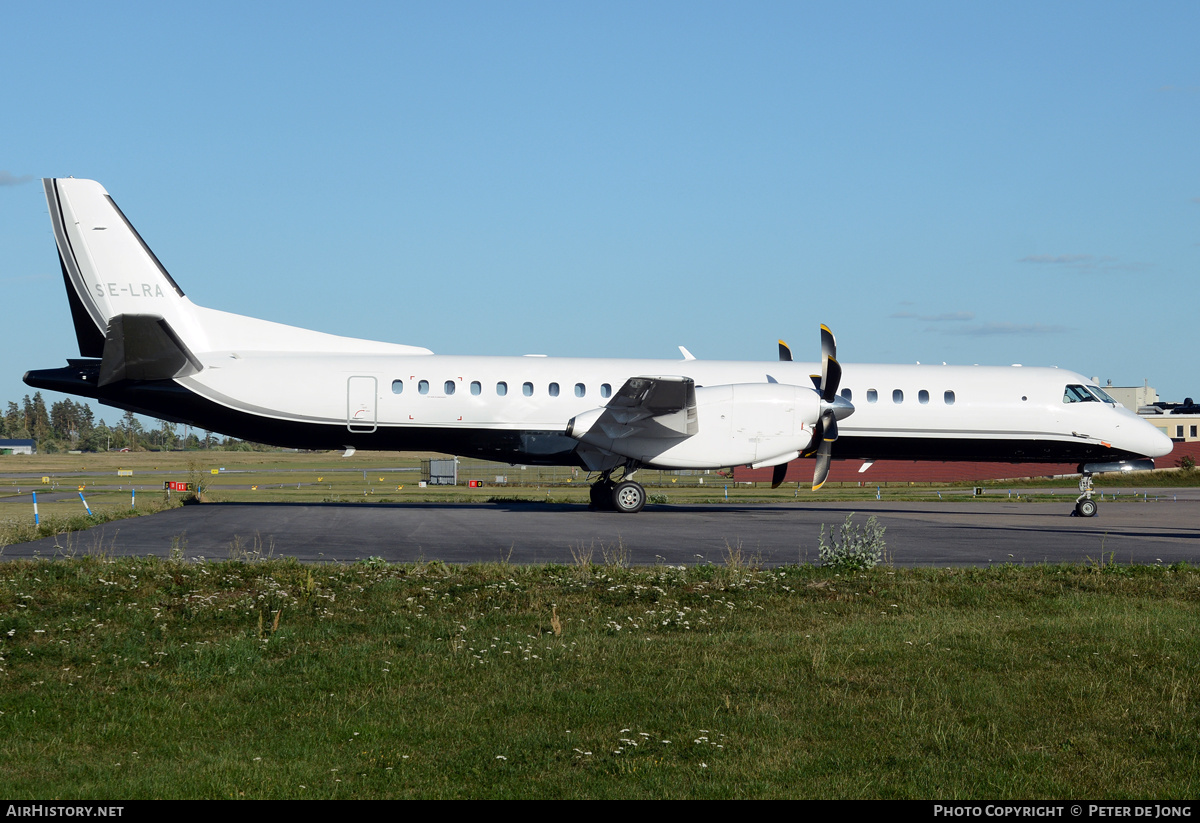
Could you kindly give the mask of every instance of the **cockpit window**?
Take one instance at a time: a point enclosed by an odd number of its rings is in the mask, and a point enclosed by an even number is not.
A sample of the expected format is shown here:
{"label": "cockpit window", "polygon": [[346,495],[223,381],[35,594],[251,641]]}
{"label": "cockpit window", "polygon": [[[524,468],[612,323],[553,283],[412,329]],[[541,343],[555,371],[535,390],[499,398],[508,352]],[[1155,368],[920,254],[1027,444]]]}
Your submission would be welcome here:
{"label": "cockpit window", "polygon": [[1102,389],[1096,386],[1087,385],[1089,386],[1085,386],[1090,393],[1098,398],[1102,402],[1108,403],[1113,405],[1117,405],[1117,401],[1109,395]]}
{"label": "cockpit window", "polygon": [[1063,403],[1093,402],[1097,402],[1098,398],[1088,391],[1086,387],[1082,385],[1069,385],[1065,387],[1063,399]]}

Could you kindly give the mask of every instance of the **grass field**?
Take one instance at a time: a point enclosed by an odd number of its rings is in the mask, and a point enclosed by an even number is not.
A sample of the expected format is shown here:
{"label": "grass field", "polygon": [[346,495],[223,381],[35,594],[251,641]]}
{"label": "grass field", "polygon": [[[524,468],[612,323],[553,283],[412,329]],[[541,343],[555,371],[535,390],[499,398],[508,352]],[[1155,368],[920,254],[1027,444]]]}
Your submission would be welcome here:
{"label": "grass field", "polygon": [[1200,794],[1200,572],[1190,567],[1045,567],[972,570],[876,570],[846,575],[807,566],[763,570],[741,565],[628,569],[617,564],[558,567],[392,565],[306,566],[286,561],[200,563],[88,557],[0,563],[0,795],[10,798],[774,797],[980,799],[1087,798],[1194,798]]}
{"label": "grass field", "polygon": [[[343,567],[245,558],[217,563],[110,557],[98,545],[73,559],[0,562],[0,796],[11,798],[770,797],[853,797],[955,799],[1098,798],[1195,798],[1200,791],[1200,571],[1193,567],[1084,566],[939,570],[877,568],[857,574],[804,566],[760,569],[732,552],[721,565],[629,569],[620,556],[585,558],[568,567],[393,565],[374,560]],[[163,498],[163,479],[203,482],[208,500],[485,500],[494,496],[585,501],[586,479],[548,470],[520,486],[418,489],[420,455],[176,454],[34,456],[0,461],[0,545],[130,515],[130,482],[138,485],[137,514],[180,502]],[[695,475],[638,477],[672,502],[724,499]],[[951,498],[965,489],[895,486],[880,490],[885,499]],[[730,487],[732,500],[789,500],[796,491]],[[875,488],[826,488],[816,500],[874,498]],[[32,527],[30,489],[45,499],[41,529]],[[1013,484],[1014,493],[1033,500],[1056,489]],[[84,516],[79,485],[95,514]]]}

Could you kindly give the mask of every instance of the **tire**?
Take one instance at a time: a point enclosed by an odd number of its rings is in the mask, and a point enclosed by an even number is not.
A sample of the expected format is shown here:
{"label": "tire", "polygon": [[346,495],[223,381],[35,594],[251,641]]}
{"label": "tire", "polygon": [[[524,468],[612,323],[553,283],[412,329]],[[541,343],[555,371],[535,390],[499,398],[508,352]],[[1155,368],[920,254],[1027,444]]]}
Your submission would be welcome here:
{"label": "tire", "polygon": [[639,484],[633,481],[623,481],[615,486],[611,496],[612,504],[616,511],[631,514],[640,512],[646,503],[646,494],[644,488]]}
{"label": "tire", "polygon": [[613,487],[611,483],[600,481],[591,485],[589,491],[589,510],[596,511],[611,511],[613,508]]}
{"label": "tire", "polygon": [[1079,516],[1084,517],[1093,517],[1097,514],[1098,506],[1096,502],[1090,499],[1085,499],[1076,503],[1076,511]]}

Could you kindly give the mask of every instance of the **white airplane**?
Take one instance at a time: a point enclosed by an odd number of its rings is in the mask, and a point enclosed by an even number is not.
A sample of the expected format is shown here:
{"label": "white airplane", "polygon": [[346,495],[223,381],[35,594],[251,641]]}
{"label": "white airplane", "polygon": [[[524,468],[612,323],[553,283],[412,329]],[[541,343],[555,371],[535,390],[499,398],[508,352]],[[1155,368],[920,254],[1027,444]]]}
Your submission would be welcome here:
{"label": "white airplane", "polygon": [[253,441],[306,449],[430,450],[514,464],[579,466],[599,475],[590,492],[594,507],[627,512],[641,511],[647,495],[632,476],[639,467],[702,469],[738,466],[774,467],[775,486],[782,482],[789,460],[816,454],[814,490],[827,478],[834,441],[842,458],[1019,462],[1078,462],[1083,477],[1075,514],[1095,515],[1090,477],[1094,472],[1154,468],[1152,458],[1169,454],[1172,442],[1158,429],[1121,407],[1085,376],[1054,368],[903,365],[838,365],[833,334],[823,325],[821,363],[796,363],[781,340],[778,362],[699,361],[681,347],[682,360],[472,356],[439,356],[424,348],[335,336],[197,306],[191,302],[98,182],[70,178],[43,180],[82,360],[70,359],[66,368],[29,371],[24,378],[29,386],[92,397],[108,405]]}

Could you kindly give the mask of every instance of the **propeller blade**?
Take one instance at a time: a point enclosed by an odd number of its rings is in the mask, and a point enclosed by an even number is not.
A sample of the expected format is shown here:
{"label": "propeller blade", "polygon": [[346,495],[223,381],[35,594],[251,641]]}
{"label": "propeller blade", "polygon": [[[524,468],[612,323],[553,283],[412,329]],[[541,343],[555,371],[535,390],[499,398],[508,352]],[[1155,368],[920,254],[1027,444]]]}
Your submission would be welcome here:
{"label": "propeller blade", "polygon": [[831,457],[832,441],[823,439],[817,451],[812,491],[816,491],[826,482],[829,472],[831,464]]}
{"label": "propeller blade", "polygon": [[821,390],[822,400],[826,403],[832,403],[839,387],[842,370],[837,360],[832,357],[827,357],[823,360],[822,369],[823,373]]}
{"label": "propeller blade", "polygon": [[801,457],[810,457],[814,455],[819,447],[824,438],[824,416],[821,417],[814,426],[813,431],[813,436],[809,447],[802,453]]}
{"label": "propeller blade", "polygon": [[837,419],[832,412],[826,412],[823,416],[823,421],[825,425],[825,429],[823,441],[833,442],[838,439],[838,432]]}
{"label": "propeller blade", "polygon": [[778,341],[779,349],[779,360],[785,362],[790,362],[793,360],[790,348],[783,339]]}
{"label": "propeller blade", "polygon": [[828,357],[836,359],[836,341],[832,332],[826,325],[821,324],[821,331],[822,358]]}
{"label": "propeller blade", "polygon": [[786,476],[788,463],[782,463],[774,467],[771,488],[773,489],[777,488],[783,483]]}
{"label": "propeller blade", "polygon": [[816,428],[816,433],[821,435],[816,450],[816,464],[814,472],[813,491],[819,489],[826,481],[830,470],[832,457],[832,445],[838,438],[837,416],[831,407],[823,412]]}

